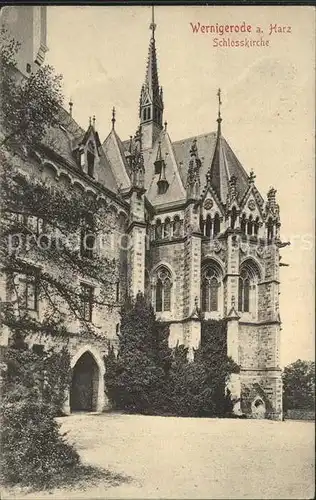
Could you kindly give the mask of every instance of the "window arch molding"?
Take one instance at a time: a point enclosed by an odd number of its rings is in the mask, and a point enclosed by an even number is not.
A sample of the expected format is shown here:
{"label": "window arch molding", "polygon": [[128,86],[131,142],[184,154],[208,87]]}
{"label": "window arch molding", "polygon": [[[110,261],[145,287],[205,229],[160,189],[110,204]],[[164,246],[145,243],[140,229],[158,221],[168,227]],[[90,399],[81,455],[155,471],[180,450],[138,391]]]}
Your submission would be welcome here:
{"label": "window arch molding", "polygon": [[216,317],[223,313],[223,281],[224,273],[222,265],[215,259],[211,258],[204,261],[201,268],[201,307],[203,312],[210,317]]}
{"label": "window arch molding", "polygon": [[172,313],[174,306],[174,291],[175,275],[172,269],[168,263],[161,261],[153,268],[150,274],[150,279],[152,290],[152,303],[155,311],[163,315]]}

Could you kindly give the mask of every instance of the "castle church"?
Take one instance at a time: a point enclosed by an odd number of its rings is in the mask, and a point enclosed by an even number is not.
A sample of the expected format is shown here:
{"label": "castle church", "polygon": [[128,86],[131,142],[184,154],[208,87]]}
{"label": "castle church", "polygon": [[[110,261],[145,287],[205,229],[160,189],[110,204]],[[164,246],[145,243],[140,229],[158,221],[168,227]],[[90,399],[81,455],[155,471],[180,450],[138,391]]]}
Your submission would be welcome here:
{"label": "castle church", "polygon": [[[118,307],[109,312],[89,311],[92,321],[102,325],[101,334],[92,339],[74,333],[69,346],[72,358],[73,379],[65,405],[66,412],[82,409],[102,411],[107,405],[103,382],[104,369],[103,356],[106,352],[108,340],[115,341],[119,326],[119,302],[127,293],[133,296],[142,291],[151,301],[158,320],[168,323],[170,330],[169,345],[185,344],[191,360],[201,340],[201,320],[226,318],[227,322],[227,352],[240,367],[240,373],[231,375],[230,390],[238,402],[235,409],[255,417],[282,419],[282,383],[279,362],[280,332],[279,297],[279,278],[280,218],[275,189],[271,188],[264,198],[257,189],[253,171],[247,172],[236,157],[223,134],[224,130],[221,112],[221,93],[218,89],[218,109],[214,111],[214,131],[176,141],[170,137],[164,117],[164,100],[159,78],[156,48],[156,26],[153,18],[150,28],[148,57],[144,81],[140,83],[139,128],[127,141],[117,135],[115,113],[113,109],[111,130],[104,140],[100,140],[93,118],[85,131],[72,118],[72,102],[68,111],[61,110],[62,124],[51,132],[54,136],[37,155],[37,165],[32,166],[39,175],[60,186],[74,185],[78,190],[103,195],[111,204],[117,226],[117,233],[128,237],[129,245],[124,253],[119,247],[111,251],[119,262],[120,276],[117,288]],[[44,61],[46,46],[46,7],[29,7],[17,7],[16,30],[21,36],[23,19],[23,40],[33,41],[28,47],[22,43],[23,50],[18,62],[20,71],[26,75]],[[92,388],[84,404],[74,395],[84,383]],[[92,294],[96,285],[86,284]]]}

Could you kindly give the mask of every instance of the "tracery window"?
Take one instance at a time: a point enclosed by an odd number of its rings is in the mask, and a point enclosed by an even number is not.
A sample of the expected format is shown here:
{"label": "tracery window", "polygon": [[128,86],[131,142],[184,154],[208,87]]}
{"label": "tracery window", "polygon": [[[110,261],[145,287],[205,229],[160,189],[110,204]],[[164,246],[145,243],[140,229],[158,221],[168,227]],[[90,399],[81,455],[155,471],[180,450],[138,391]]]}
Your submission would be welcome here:
{"label": "tracery window", "polygon": [[240,225],[241,230],[243,234],[246,234],[246,216],[244,213],[241,218]]}
{"label": "tracery window", "polygon": [[181,222],[179,216],[175,216],[174,218],[173,225],[173,233],[174,237],[180,237],[181,235]]}
{"label": "tracery window", "polygon": [[212,232],[212,222],[210,214],[208,214],[206,218],[205,232],[205,236],[210,237]]}
{"label": "tracery window", "polygon": [[171,298],[172,280],[170,271],[164,266],[160,266],[156,273],[156,278],[155,301],[155,306],[156,312],[166,312],[171,311]]}
{"label": "tracery window", "polygon": [[216,213],[214,219],[214,231],[213,229],[214,238],[219,232],[220,234],[220,218],[218,213]]}
{"label": "tracery window", "polygon": [[253,228],[253,224],[252,215],[250,215],[247,223],[247,233],[248,235],[252,235]]}
{"label": "tracery window", "polygon": [[239,312],[256,314],[256,308],[257,284],[259,280],[259,272],[251,262],[244,262],[241,268],[240,273],[238,285],[238,310]]}
{"label": "tracery window", "polygon": [[259,217],[256,217],[256,219],[254,223],[254,235],[258,235],[259,228],[260,224]]}
{"label": "tracery window", "polygon": [[163,232],[164,238],[169,239],[171,238],[171,223],[170,218],[167,217],[165,220],[164,225],[164,230]]}
{"label": "tracery window", "polygon": [[221,283],[221,273],[219,267],[215,263],[211,263],[204,268],[202,272],[201,300],[202,306],[202,311],[206,312],[219,311],[219,294]]}
{"label": "tracery window", "polygon": [[269,241],[273,238],[274,234],[274,226],[272,218],[271,217],[268,219],[267,226],[267,238]]}
{"label": "tracery window", "polygon": [[155,233],[155,238],[156,240],[160,240],[162,237],[162,225],[160,220],[159,218],[156,222]]}

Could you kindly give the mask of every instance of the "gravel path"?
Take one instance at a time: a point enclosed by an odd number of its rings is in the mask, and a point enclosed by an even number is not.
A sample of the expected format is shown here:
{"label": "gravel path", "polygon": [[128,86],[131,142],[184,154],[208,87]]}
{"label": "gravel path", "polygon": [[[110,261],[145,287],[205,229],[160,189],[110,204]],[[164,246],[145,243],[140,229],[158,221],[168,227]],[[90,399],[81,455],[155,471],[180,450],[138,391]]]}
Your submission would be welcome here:
{"label": "gravel path", "polygon": [[68,437],[75,445],[85,463],[105,468],[111,472],[130,477],[116,486],[104,481],[88,485],[85,491],[79,489],[23,494],[5,492],[3,499],[12,498],[90,499],[133,498],[266,499],[309,499],[314,497],[314,426],[312,422],[293,421],[279,422],[257,420],[202,419],[122,415],[118,414],[79,414],[60,419],[63,431],[69,431]]}

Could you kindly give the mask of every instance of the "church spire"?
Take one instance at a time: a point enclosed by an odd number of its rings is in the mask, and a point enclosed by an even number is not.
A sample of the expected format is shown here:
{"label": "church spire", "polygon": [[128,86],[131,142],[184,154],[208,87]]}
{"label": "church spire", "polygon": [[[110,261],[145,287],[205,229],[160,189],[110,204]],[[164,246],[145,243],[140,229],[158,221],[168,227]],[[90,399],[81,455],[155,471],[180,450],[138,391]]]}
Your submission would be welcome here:
{"label": "church spire", "polygon": [[162,89],[159,85],[158,71],[155,34],[156,26],[154,15],[154,6],[152,6],[152,18],[150,26],[151,34],[149,45],[148,57],[145,77],[145,81],[141,90],[139,114],[140,121],[143,131],[144,149],[151,148],[163,127],[162,125],[163,119],[163,104]]}
{"label": "church spire", "polygon": [[222,120],[221,115],[221,107],[222,103],[221,98],[221,89],[219,88],[217,93],[218,101],[218,115],[217,122],[218,124],[217,137],[218,140],[221,135],[221,124]]}

